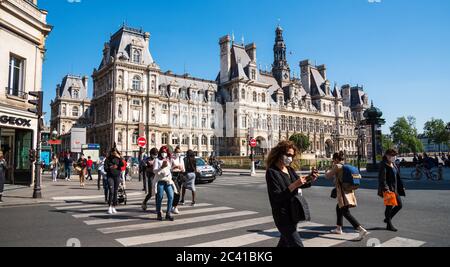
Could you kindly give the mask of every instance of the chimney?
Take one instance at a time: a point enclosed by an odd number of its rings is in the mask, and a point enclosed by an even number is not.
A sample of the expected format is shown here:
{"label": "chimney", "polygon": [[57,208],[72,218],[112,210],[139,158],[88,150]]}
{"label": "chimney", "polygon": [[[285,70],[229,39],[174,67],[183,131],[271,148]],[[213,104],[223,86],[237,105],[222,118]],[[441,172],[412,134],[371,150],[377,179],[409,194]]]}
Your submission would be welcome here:
{"label": "chimney", "polygon": [[311,69],[312,65],[310,61],[308,60],[304,60],[300,62],[301,74],[301,81],[306,92],[309,94],[311,93]]}
{"label": "chimney", "polygon": [[246,51],[252,61],[256,63],[257,59],[256,61],[256,48],[257,48],[255,43],[252,43],[247,45],[246,44],[245,49]]}
{"label": "chimney", "polygon": [[351,86],[349,84],[345,84],[347,85],[342,86],[342,96],[344,105],[349,106],[350,106],[351,94]]}
{"label": "chimney", "polygon": [[61,87],[60,89],[61,85],[59,83],[56,88],[56,98],[59,98],[60,97],[60,93]]}
{"label": "chimney", "polygon": [[324,65],[319,65],[321,66],[317,66],[317,68],[319,72],[322,76],[324,79],[325,80],[327,79],[326,72],[326,66]]}
{"label": "chimney", "polygon": [[229,35],[227,35],[219,39],[220,51],[220,83],[223,83],[228,81],[229,79],[231,67],[231,39]]}

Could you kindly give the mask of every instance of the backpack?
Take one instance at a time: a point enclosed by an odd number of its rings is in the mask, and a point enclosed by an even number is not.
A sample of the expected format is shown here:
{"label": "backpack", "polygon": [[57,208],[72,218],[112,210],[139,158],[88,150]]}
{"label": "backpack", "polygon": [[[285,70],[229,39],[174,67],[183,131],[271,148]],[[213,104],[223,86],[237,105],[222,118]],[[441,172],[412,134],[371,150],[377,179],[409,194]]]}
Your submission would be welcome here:
{"label": "backpack", "polygon": [[346,190],[355,190],[359,189],[361,182],[362,177],[357,167],[350,165],[343,165],[343,173],[342,180],[343,188]]}

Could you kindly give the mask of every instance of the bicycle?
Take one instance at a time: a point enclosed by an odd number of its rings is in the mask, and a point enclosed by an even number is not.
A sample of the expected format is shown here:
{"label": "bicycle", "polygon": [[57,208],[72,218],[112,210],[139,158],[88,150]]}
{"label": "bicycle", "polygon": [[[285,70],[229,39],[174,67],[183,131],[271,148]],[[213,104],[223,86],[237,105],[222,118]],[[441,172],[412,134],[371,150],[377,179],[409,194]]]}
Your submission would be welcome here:
{"label": "bicycle", "polygon": [[422,166],[418,166],[420,167],[416,167],[416,169],[411,172],[411,178],[417,180],[421,180],[423,177],[427,177],[428,180],[438,181],[438,175],[431,169],[427,169]]}

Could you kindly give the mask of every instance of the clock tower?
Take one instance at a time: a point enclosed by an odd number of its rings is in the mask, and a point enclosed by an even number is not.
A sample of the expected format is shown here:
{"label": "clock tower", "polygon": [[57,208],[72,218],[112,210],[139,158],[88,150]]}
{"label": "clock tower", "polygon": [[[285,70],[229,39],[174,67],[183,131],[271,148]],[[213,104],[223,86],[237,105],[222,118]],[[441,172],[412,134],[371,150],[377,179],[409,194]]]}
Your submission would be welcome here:
{"label": "clock tower", "polygon": [[276,30],[276,36],[274,48],[274,60],[272,72],[274,77],[282,88],[290,83],[290,68],[288,63],[286,59],[286,47],[283,36],[283,30],[279,25]]}

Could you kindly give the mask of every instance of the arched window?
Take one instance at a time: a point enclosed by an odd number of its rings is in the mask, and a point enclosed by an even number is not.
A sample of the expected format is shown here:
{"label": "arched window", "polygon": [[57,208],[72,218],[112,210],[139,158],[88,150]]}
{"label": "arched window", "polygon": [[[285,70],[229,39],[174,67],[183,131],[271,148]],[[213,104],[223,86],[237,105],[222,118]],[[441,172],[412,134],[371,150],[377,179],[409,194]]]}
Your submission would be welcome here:
{"label": "arched window", "polygon": [[118,143],[121,144],[123,140],[123,137],[122,132],[119,132],[118,135]]}
{"label": "arched window", "polygon": [[72,98],[74,99],[78,99],[79,97],[79,90],[73,90],[72,94]]}
{"label": "arched window", "polygon": [[189,143],[189,136],[185,135],[183,135],[182,140],[182,145],[188,145]]}
{"label": "arched window", "polygon": [[242,89],[241,92],[241,99],[244,100],[245,100],[246,96],[245,97],[246,94],[244,89]]}
{"label": "arched window", "polygon": [[122,118],[123,112],[122,104],[119,104],[118,109],[118,117],[121,118]]}
{"label": "arched window", "polygon": [[257,97],[257,93],[255,92],[253,92],[253,102],[257,102],[258,101]]}
{"label": "arched window", "polygon": [[233,96],[234,100],[238,100],[239,96],[238,95],[238,90],[236,87],[233,92]]}
{"label": "arched window", "polygon": [[75,107],[72,108],[72,116],[74,117],[78,117],[79,115],[79,108],[75,106]]}
{"label": "arched window", "polygon": [[207,144],[207,138],[204,134],[202,137],[201,144],[206,146]]}
{"label": "arched window", "polygon": [[198,137],[194,135],[192,137],[192,144],[194,145],[198,145]]}
{"label": "arched window", "polygon": [[162,145],[168,145],[168,134],[164,133],[162,135],[161,141]]}
{"label": "arched window", "polygon": [[261,96],[261,100],[264,104],[266,101],[266,94],[263,93]]}
{"label": "arched window", "polygon": [[211,146],[215,146],[215,144],[216,136],[212,136],[210,139],[210,144]]}
{"label": "arched window", "polygon": [[177,114],[173,114],[172,119],[172,126],[177,127],[178,125],[178,116]]}
{"label": "arched window", "polygon": [[142,90],[141,89],[141,80],[140,76],[137,75],[133,77],[132,84],[132,89],[138,91]]}
{"label": "arched window", "polygon": [[172,137],[172,145],[179,145],[179,140],[178,136],[174,135]]}
{"label": "arched window", "polygon": [[207,123],[207,118],[205,117],[203,117],[201,123],[201,128],[205,129],[207,126],[206,127]]}
{"label": "arched window", "polygon": [[133,145],[137,145],[139,137],[139,133],[137,130],[133,132],[132,139],[132,143]]}
{"label": "arched window", "polygon": [[192,117],[192,128],[197,128],[198,127],[198,123],[197,116],[195,115],[193,116]]}
{"label": "arched window", "polygon": [[137,50],[134,50],[133,58],[133,62],[139,64],[141,63],[141,51],[136,49]]}

